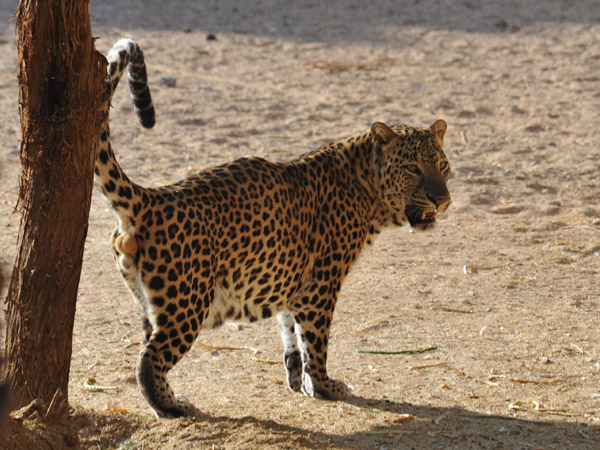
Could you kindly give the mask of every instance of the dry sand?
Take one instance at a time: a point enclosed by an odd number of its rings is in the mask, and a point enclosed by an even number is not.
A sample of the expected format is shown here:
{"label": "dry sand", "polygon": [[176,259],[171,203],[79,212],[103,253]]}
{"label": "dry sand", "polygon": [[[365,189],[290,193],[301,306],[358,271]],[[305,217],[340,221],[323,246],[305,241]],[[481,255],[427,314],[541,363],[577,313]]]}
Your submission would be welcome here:
{"label": "dry sand", "polygon": [[[157,127],[147,132],[138,125],[125,88],[116,93],[111,119],[115,151],[123,167],[136,182],[154,186],[174,181],[202,169],[250,154],[281,162],[331,141],[366,130],[375,121],[426,126],[441,117],[449,123],[445,146],[454,172],[449,185],[454,202],[432,233],[412,233],[407,229],[389,229],[365,252],[343,285],[332,330],[328,372],[354,387],[354,396],[346,402],[329,402],[292,394],[283,386],[284,370],[280,362],[282,349],[275,321],[202,332],[199,341],[211,345],[249,348],[241,351],[210,351],[196,346],[170,374],[174,387],[207,414],[200,420],[155,420],[138,391],[133,374],[142,330],[137,310],[112,261],[107,240],[116,220],[98,191],[94,194],[77,310],[69,398],[76,407],[81,448],[375,448],[598,448],[600,444],[600,287],[600,2],[591,0],[453,1],[219,1],[97,0],[89,5],[98,49],[105,53],[121,37],[135,38],[144,49],[157,113]],[[10,213],[16,202],[19,169],[16,58],[12,14],[17,1],[1,0],[0,19],[6,25],[0,36],[0,165],[0,242],[5,270],[14,261],[20,216]],[[356,353],[358,349],[399,350],[434,347],[438,350],[416,355],[373,355]],[[89,377],[114,390],[88,392],[82,384]]]}

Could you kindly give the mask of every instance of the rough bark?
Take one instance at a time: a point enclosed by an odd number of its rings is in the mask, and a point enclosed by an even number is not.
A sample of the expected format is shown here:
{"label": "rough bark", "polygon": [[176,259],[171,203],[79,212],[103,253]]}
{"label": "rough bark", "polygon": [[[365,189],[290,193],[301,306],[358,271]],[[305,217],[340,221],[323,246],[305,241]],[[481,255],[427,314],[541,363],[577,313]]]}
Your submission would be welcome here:
{"label": "rough bark", "polygon": [[87,0],[22,0],[17,10],[19,107],[22,131],[20,154],[22,164],[19,205],[22,216],[18,240],[19,251],[12,274],[7,301],[6,379],[10,387],[14,409],[37,399],[49,404],[59,388],[67,401],[74,316],[93,184],[94,157],[97,144],[96,138],[104,95],[103,83],[106,60],[95,49],[90,25]]}

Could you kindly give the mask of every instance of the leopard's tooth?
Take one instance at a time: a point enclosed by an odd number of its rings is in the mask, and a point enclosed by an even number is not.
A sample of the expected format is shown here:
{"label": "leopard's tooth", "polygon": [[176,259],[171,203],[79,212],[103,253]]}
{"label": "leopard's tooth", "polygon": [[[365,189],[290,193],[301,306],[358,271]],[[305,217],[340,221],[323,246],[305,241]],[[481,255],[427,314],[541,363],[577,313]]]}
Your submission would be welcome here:
{"label": "leopard's tooth", "polygon": [[437,210],[433,211],[427,212],[423,212],[421,216],[421,220],[431,220],[436,218],[437,214]]}

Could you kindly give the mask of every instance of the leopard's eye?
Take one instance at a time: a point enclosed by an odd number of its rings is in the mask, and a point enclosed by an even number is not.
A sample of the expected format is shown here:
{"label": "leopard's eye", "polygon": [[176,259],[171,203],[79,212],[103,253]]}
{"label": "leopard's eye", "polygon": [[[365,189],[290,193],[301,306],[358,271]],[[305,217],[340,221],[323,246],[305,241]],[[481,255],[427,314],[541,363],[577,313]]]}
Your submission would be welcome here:
{"label": "leopard's eye", "polygon": [[412,174],[417,175],[419,175],[421,172],[417,165],[411,164],[405,166],[406,170]]}
{"label": "leopard's eye", "polygon": [[442,161],[441,163],[440,161],[439,167],[440,171],[443,171],[447,169],[448,167],[448,162],[446,161]]}

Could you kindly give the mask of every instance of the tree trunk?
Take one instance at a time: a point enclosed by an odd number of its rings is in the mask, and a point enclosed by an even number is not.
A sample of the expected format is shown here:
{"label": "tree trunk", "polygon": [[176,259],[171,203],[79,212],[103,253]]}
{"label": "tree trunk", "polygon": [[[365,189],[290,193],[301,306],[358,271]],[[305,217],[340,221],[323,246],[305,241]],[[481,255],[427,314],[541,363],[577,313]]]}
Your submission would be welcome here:
{"label": "tree trunk", "polygon": [[13,271],[7,299],[6,378],[10,388],[14,409],[22,406],[37,398],[48,404],[59,388],[66,400],[71,355],[73,324],[93,183],[93,172],[102,104],[106,100],[103,81],[106,73],[106,59],[95,50],[88,13],[88,0],[22,0],[17,10],[19,103],[22,134],[20,154],[22,165],[19,204],[22,215],[18,241],[19,251]]}

